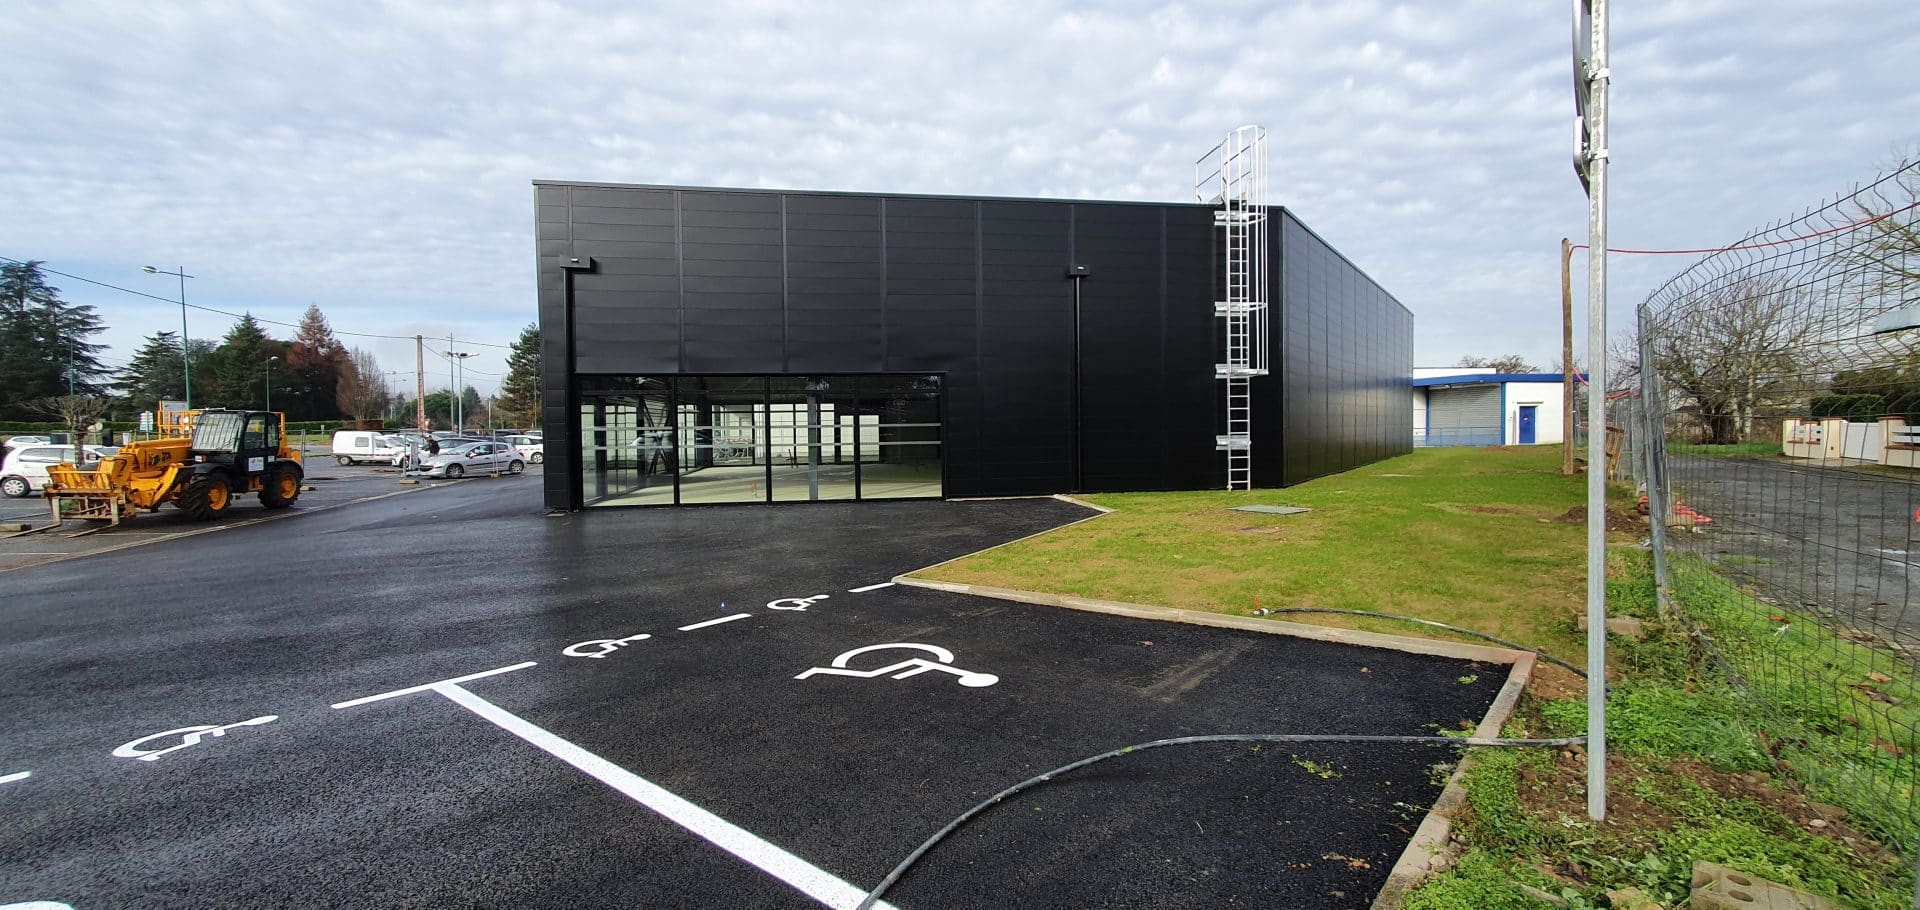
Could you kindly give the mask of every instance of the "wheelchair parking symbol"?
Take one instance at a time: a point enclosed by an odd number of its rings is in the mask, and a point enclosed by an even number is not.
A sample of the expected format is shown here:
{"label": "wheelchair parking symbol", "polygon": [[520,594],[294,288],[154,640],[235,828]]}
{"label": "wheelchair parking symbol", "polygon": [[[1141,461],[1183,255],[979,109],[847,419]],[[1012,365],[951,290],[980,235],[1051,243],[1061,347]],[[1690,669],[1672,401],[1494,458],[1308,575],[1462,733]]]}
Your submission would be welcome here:
{"label": "wheelchair parking symbol", "polygon": [[[929,672],[940,672],[952,674],[962,686],[979,688],[994,685],[1000,678],[993,674],[971,671],[952,666],[955,656],[951,651],[937,646],[915,643],[886,643],[861,647],[844,652],[833,659],[830,667],[814,667],[798,675],[794,679],[806,679],[815,675],[830,675],[869,678],[887,677],[898,680]],[[871,670],[850,669],[849,665],[862,655],[893,649],[918,651],[932,656],[932,660],[922,657],[912,657]]]}

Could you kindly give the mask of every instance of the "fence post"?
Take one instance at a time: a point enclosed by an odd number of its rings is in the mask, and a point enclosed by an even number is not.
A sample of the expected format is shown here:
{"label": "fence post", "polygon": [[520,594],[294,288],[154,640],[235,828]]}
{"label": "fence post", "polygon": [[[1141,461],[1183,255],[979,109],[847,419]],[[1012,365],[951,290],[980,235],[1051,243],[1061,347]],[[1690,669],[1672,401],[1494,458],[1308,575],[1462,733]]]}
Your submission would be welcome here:
{"label": "fence post", "polygon": [[1637,310],[1637,327],[1639,374],[1643,406],[1648,505],[1650,522],[1650,544],[1656,587],[1656,603],[1662,621],[1671,619],[1672,607],[1669,587],[1667,557],[1667,518],[1670,513],[1669,492],[1666,488],[1665,441],[1665,421],[1666,403],[1654,362],[1651,333],[1654,329],[1650,309],[1644,301]]}

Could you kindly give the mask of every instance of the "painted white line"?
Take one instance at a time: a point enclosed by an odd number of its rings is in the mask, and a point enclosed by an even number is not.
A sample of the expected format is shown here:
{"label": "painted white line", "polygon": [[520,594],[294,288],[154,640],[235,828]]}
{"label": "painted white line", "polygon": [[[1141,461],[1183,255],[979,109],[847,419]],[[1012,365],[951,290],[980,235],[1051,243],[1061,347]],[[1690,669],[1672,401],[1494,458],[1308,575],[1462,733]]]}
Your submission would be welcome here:
{"label": "painted white line", "polygon": [[[432,688],[468,710],[607,785],[690,832],[701,837],[825,905],[840,910],[852,910],[864,900],[866,892],[694,804],[449,682]],[[885,902],[875,907],[891,907]]]}
{"label": "painted white line", "polygon": [[751,613],[739,613],[732,615],[684,626],[678,627],[678,631],[691,631],[751,617]]}
{"label": "painted white line", "polygon": [[538,665],[534,660],[513,665],[426,684],[409,687],[379,694],[350,700],[331,705],[333,709],[343,709],[414,693],[435,689],[440,686],[450,685],[516,671]]}
{"label": "painted white line", "polygon": [[894,585],[896,582],[888,582],[876,584],[850,589],[849,593],[862,593],[880,589]]}
{"label": "painted white line", "polygon": [[0,775],[0,784],[5,784],[25,779],[32,776],[32,772],[28,771],[23,771],[4,775]]}

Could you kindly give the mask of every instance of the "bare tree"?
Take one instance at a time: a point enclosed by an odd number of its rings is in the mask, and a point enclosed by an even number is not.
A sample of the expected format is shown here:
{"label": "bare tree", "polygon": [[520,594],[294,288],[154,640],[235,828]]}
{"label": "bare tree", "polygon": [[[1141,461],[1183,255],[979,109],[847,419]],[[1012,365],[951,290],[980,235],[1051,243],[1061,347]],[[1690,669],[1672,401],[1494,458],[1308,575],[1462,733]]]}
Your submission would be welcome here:
{"label": "bare tree", "polygon": [[390,393],[376,357],[369,351],[355,347],[340,365],[336,391],[337,403],[342,411],[357,420],[371,420],[382,416],[390,399]]}
{"label": "bare tree", "polygon": [[1813,301],[1807,288],[1784,286],[1765,277],[1742,275],[1701,290],[1659,316],[1651,343],[1655,368],[1679,401],[1679,410],[1699,423],[1709,444],[1740,443],[1754,432],[1756,417],[1769,409],[1777,413],[1798,405],[1808,393],[1807,378],[1825,368]]}
{"label": "bare tree", "polygon": [[1908,159],[1887,179],[1883,179],[1856,197],[1855,214],[1860,221],[1868,221],[1865,240],[1842,251],[1843,262],[1866,273],[1868,294],[1891,300],[1892,306],[1903,302],[1906,290],[1920,283],[1920,214],[1916,214],[1916,207],[1920,202],[1920,160]]}
{"label": "bare tree", "polygon": [[1497,357],[1483,357],[1472,355],[1462,357],[1457,365],[1462,367],[1477,368],[1491,368],[1502,374],[1526,373],[1537,372],[1536,368],[1521,354],[1507,354]]}
{"label": "bare tree", "polygon": [[33,404],[33,410],[56,418],[67,426],[74,446],[72,464],[84,464],[83,446],[88,435],[97,431],[112,409],[112,398],[82,395],[69,395],[38,399]]}

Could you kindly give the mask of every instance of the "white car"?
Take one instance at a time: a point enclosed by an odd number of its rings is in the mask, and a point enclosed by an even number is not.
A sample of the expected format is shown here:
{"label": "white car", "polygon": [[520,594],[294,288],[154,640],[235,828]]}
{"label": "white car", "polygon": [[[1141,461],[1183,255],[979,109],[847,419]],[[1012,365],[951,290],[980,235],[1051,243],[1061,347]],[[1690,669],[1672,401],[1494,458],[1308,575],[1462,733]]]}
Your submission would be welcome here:
{"label": "white car", "polygon": [[424,458],[419,471],[429,477],[459,478],[468,474],[484,473],[519,474],[524,470],[525,461],[506,443],[474,442],[442,450],[441,454]]}
{"label": "white car", "polygon": [[53,444],[51,437],[43,435],[16,435],[8,438],[3,445],[6,450],[10,450],[32,446],[43,446]]}
{"label": "white car", "polygon": [[528,435],[511,435],[498,440],[510,446],[524,459],[530,464],[540,464],[544,463],[543,441],[540,437]]}
{"label": "white car", "polygon": [[[9,449],[0,465],[0,494],[14,498],[27,497],[48,482],[48,467],[73,460],[73,447],[69,445],[29,445],[21,448]],[[116,454],[118,447],[87,445],[82,447],[84,460],[83,465],[96,464],[102,457]]]}

